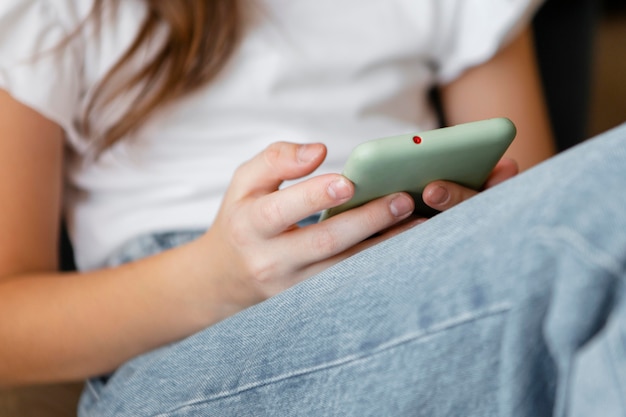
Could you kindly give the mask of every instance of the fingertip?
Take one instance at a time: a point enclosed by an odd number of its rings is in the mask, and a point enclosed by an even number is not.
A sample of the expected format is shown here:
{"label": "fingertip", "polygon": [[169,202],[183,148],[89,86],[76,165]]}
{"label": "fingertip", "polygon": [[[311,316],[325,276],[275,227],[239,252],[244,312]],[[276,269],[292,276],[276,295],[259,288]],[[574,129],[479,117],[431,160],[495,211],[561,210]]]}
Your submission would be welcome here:
{"label": "fingertip", "polygon": [[412,199],[408,195],[404,194],[398,194],[392,198],[389,204],[389,208],[393,216],[397,218],[403,218],[409,215],[413,212],[414,208],[414,203]]}
{"label": "fingertip", "polygon": [[274,177],[281,180],[292,180],[309,174],[315,170],[323,161],[326,155],[326,148],[322,143],[299,144],[288,142],[275,142],[266,148],[258,161],[263,161],[259,172],[263,171],[270,176]]}
{"label": "fingertip", "polygon": [[327,189],[328,194],[331,198],[331,199],[339,202],[347,200],[352,197],[354,191],[354,187],[352,183],[346,178],[341,175],[330,183]]}
{"label": "fingertip", "polygon": [[423,193],[422,197],[425,203],[430,206],[434,208],[445,206],[449,202],[450,198],[450,193],[448,189],[440,183],[430,183],[426,188]]}
{"label": "fingertip", "polygon": [[325,145],[318,143],[310,143],[308,144],[303,144],[299,145],[296,154],[296,158],[298,162],[303,164],[307,164],[316,160],[325,155],[326,149]]}
{"label": "fingertip", "polygon": [[496,167],[487,180],[483,188],[489,188],[494,186],[502,182],[515,176],[519,173],[519,165],[515,159],[509,158],[502,158],[498,163]]}
{"label": "fingertip", "polygon": [[508,158],[503,158],[500,162],[504,169],[508,172],[513,174],[514,175],[518,173],[519,173],[520,167],[519,169],[519,164],[515,159],[506,157]]}

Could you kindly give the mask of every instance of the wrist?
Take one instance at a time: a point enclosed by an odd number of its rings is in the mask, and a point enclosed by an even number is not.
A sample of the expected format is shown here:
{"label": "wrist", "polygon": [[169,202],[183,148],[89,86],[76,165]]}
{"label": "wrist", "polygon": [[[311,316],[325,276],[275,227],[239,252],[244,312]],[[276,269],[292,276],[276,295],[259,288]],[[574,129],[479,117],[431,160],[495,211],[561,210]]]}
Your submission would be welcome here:
{"label": "wrist", "polygon": [[177,292],[181,294],[185,306],[200,328],[205,328],[239,312],[259,302],[263,301],[264,297],[260,296],[250,285],[245,285],[244,280],[237,276],[237,265],[220,251],[220,245],[209,232],[192,242],[182,247],[175,249],[181,252],[178,261],[185,265],[186,274],[177,284]]}

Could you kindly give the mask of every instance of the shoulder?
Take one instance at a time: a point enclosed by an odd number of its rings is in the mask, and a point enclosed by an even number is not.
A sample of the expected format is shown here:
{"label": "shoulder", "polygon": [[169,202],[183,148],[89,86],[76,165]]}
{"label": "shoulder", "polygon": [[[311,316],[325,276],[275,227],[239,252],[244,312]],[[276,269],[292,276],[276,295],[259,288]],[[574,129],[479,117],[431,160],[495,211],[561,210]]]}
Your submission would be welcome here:
{"label": "shoulder", "polygon": [[433,47],[435,59],[438,69],[439,80],[445,83],[457,77],[466,69],[486,61],[495,55],[495,53],[517,36],[530,22],[543,0],[438,0],[434,7],[436,24],[433,25]]}
{"label": "shoulder", "polygon": [[1,0],[0,5],[0,64],[4,66],[11,65],[20,60],[28,59],[52,49],[76,29],[89,13],[91,0]]}
{"label": "shoulder", "polygon": [[60,47],[77,28],[89,13],[94,0],[1,0],[0,5],[0,89],[7,91],[14,98],[65,128],[69,128],[72,123],[73,112],[78,106],[82,84],[80,72],[84,59],[82,47],[76,44]]}
{"label": "shoulder", "polygon": [[77,25],[89,12],[93,5],[93,0],[3,0],[0,4],[0,20],[4,26],[6,24],[30,24],[30,25],[43,22],[55,23],[69,27]]}

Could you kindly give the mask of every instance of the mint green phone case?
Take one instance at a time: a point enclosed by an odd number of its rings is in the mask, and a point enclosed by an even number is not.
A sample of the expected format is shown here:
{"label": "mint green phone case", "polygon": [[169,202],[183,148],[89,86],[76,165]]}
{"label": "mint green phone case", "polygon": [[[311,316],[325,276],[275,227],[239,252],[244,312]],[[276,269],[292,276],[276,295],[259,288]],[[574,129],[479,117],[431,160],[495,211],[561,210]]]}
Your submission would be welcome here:
{"label": "mint green phone case", "polygon": [[320,221],[352,208],[357,207],[369,201],[395,192],[404,191],[412,195],[415,201],[417,213],[429,216],[437,212],[424,204],[421,197],[422,192],[426,185],[436,180],[448,180],[476,190],[481,187],[516,135],[515,125],[508,118],[495,118],[438,129],[415,134],[411,133],[368,141],[356,147],[352,152],[344,168],[343,174],[355,184],[355,194],[351,200],[339,206],[323,211]]}

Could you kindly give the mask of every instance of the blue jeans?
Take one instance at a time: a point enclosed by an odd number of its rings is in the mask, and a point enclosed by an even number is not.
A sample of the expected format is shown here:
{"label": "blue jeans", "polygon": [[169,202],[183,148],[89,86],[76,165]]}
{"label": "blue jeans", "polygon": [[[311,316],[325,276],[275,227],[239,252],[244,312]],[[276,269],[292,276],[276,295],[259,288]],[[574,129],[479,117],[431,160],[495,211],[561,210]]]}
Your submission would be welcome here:
{"label": "blue jeans", "polygon": [[[404,233],[355,256],[281,294],[183,340],[131,360],[109,377],[89,381],[80,403],[80,416],[432,416],[626,416],[626,407],[626,167],[626,124],[598,138],[587,142]],[[114,262],[123,262],[168,248],[198,236],[199,231],[148,236],[131,243]]]}

